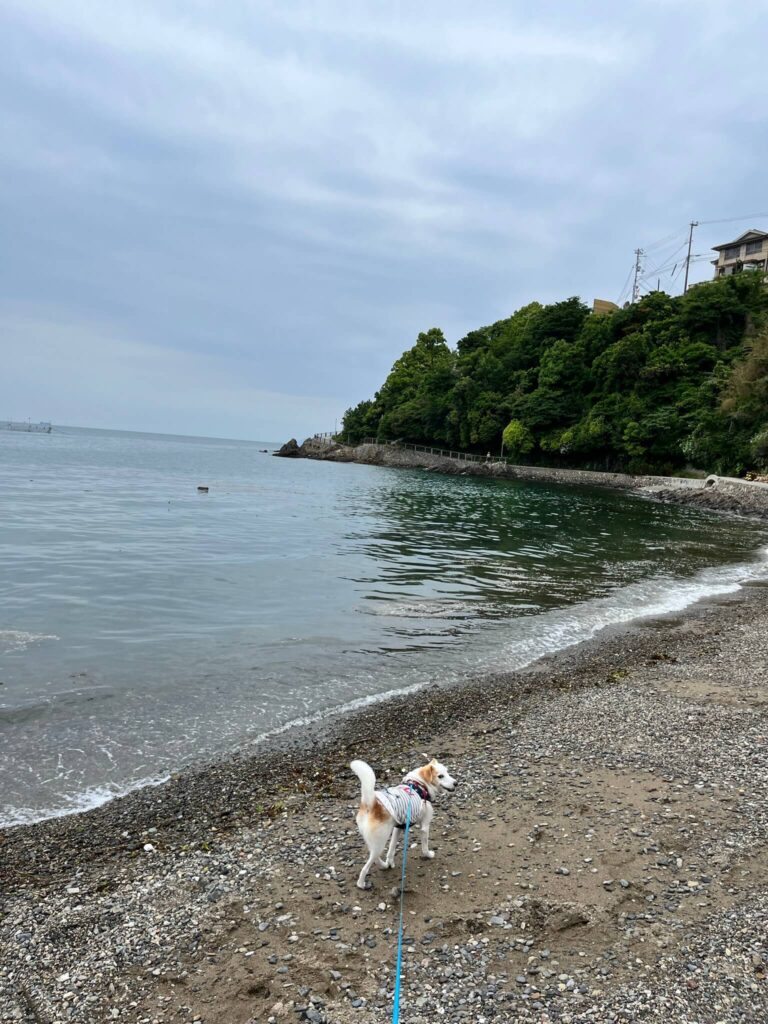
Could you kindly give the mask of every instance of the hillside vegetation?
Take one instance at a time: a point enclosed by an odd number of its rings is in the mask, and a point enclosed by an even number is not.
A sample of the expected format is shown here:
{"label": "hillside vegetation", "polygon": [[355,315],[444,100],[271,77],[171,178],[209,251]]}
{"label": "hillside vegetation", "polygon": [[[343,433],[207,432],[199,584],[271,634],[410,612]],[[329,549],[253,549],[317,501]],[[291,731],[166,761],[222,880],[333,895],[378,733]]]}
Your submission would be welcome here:
{"label": "hillside vegetation", "polygon": [[499,454],[504,440],[504,454],[522,462],[641,472],[673,472],[687,465],[711,472],[735,474],[768,466],[768,296],[758,274],[743,273],[693,288],[679,298],[656,291],[632,306],[607,315],[595,315],[576,297],[549,305],[532,302],[508,318],[470,332],[451,350],[439,328],[428,329],[396,362],[377,395],[345,413],[342,433],[352,442],[372,437]]}

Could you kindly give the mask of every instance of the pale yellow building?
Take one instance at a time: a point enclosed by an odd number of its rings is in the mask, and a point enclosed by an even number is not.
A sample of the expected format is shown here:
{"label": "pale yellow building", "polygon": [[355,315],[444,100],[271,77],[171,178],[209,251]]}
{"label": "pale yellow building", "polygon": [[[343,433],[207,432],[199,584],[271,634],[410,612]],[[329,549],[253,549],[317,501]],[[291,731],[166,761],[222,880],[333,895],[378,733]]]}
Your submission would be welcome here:
{"label": "pale yellow building", "polygon": [[755,229],[750,229],[732,242],[712,247],[718,254],[718,258],[713,261],[715,279],[747,270],[756,270],[768,274],[768,233]]}
{"label": "pale yellow building", "polygon": [[608,314],[619,310],[619,306],[610,301],[597,298],[593,300],[593,313],[598,314]]}

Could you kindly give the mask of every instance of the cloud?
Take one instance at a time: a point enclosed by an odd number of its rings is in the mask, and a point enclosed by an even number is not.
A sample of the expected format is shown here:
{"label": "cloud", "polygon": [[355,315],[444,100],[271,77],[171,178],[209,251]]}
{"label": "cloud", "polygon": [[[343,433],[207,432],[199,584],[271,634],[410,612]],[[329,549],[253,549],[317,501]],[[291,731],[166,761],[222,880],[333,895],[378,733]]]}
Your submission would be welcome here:
{"label": "cloud", "polygon": [[[760,32],[765,2],[734,11],[709,2],[649,0],[629,6],[544,0],[537,5],[445,2],[417,5],[270,3],[135,0],[114,6],[85,0],[0,0],[6,58],[0,72],[0,118],[5,137],[14,140],[0,155],[5,184],[0,200],[1,226],[15,258],[0,283],[0,312],[32,311],[38,339],[57,323],[76,324],[140,346],[145,359],[156,349],[237,376],[250,388],[284,396],[301,422],[307,394],[325,395],[345,406],[371,394],[395,358],[425,326],[442,325],[452,339],[535,298],[549,301],[572,294],[616,298],[638,245],[684,229],[689,220],[715,219],[763,208],[761,182],[768,144],[757,123],[768,99]],[[70,386],[96,401],[98,362]],[[216,409],[205,400],[206,429],[219,434]],[[701,229],[699,250],[722,239]],[[241,430],[251,432],[244,405]],[[220,416],[233,423],[230,403]]]}
{"label": "cloud", "polygon": [[172,433],[181,422],[189,433],[202,432],[195,424],[209,425],[213,416],[220,425],[220,436],[240,436],[256,440],[276,440],[292,432],[306,436],[319,430],[334,429],[334,421],[343,411],[336,397],[277,392],[258,387],[259,365],[244,367],[242,361],[223,360],[212,354],[187,353],[114,335],[109,326],[44,318],[22,313],[0,318],[0,333],[4,338],[8,363],[4,384],[15,405],[6,414],[21,419],[29,407],[45,411],[47,420],[79,426],[87,409],[88,425]]}

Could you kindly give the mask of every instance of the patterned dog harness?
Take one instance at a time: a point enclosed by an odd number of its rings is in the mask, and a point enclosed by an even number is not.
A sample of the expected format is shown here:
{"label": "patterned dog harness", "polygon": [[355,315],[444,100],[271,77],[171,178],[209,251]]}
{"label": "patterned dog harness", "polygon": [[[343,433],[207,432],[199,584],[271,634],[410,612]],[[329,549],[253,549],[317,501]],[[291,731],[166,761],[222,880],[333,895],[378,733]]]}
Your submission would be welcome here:
{"label": "patterned dog harness", "polygon": [[404,828],[408,808],[410,804],[410,818],[411,822],[419,821],[423,812],[424,804],[431,801],[428,789],[422,784],[413,780],[408,780],[398,786],[376,791],[375,797],[394,819],[396,828]]}

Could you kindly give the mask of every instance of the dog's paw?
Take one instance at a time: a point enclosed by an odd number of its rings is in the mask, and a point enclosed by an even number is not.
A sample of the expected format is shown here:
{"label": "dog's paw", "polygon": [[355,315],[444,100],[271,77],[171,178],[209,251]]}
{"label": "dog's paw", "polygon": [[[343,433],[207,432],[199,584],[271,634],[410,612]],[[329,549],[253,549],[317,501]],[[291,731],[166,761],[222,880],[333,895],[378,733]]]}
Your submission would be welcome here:
{"label": "dog's paw", "polygon": [[422,852],[422,859],[435,859],[435,850],[429,850]]}
{"label": "dog's paw", "polygon": [[366,891],[372,889],[372,883],[369,881],[362,883],[359,880],[356,884],[356,887],[361,890]]}

